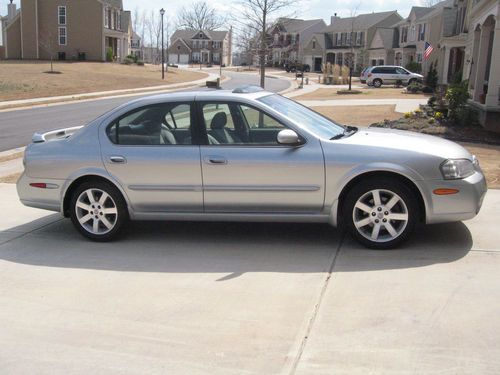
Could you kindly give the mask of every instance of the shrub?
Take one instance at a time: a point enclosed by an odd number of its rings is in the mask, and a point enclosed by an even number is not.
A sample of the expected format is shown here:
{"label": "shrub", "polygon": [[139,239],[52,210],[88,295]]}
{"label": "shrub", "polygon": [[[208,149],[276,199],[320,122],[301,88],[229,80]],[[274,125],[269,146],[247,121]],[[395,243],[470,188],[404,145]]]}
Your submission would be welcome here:
{"label": "shrub", "polygon": [[437,60],[435,63],[431,63],[425,81],[426,85],[430,87],[433,91],[437,86],[438,81],[437,66]]}
{"label": "shrub", "polygon": [[423,85],[420,83],[416,82],[412,82],[411,84],[407,86],[407,92],[413,93],[417,93],[423,89]]}
{"label": "shrub", "polygon": [[144,61],[140,60],[137,60],[137,65],[140,66],[144,66]]}
{"label": "shrub", "polygon": [[411,112],[408,112],[404,113],[404,118],[407,119],[411,118],[413,115],[413,113]]}
{"label": "shrub", "polygon": [[434,124],[436,120],[434,119],[436,118],[431,118],[433,117],[429,118],[428,123],[430,124]]}
{"label": "shrub", "polygon": [[467,82],[465,81],[457,84],[450,85],[446,92],[445,97],[448,103],[448,115],[453,121],[460,122],[460,116],[464,107],[465,107],[468,99],[470,98],[467,87]]}
{"label": "shrub", "polygon": [[408,70],[415,73],[421,73],[422,68],[420,63],[419,63],[415,61],[411,61],[404,67]]}
{"label": "shrub", "polygon": [[113,51],[111,47],[108,47],[106,51],[106,61],[110,62],[113,61]]}
{"label": "shrub", "polygon": [[130,65],[134,63],[133,59],[132,59],[128,57],[127,57],[123,60],[123,64],[128,65]]}
{"label": "shrub", "polygon": [[435,96],[433,96],[429,98],[427,103],[430,107],[434,107],[436,103],[437,99]]}
{"label": "shrub", "polygon": [[435,120],[439,121],[443,120],[444,116],[445,115],[441,112],[435,112],[434,117]]}

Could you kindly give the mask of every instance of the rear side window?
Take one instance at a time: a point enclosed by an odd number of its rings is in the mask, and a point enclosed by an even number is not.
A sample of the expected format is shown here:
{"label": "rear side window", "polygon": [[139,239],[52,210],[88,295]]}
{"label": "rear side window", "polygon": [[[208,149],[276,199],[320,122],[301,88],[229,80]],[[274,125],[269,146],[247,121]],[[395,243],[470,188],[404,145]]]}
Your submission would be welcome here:
{"label": "rear side window", "polygon": [[162,145],[185,144],[191,144],[191,105],[186,103],[171,103],[167,104],[161,104],[144,107],[134,110],[122,116],[109,125],[106,131],[111,142],[122,145]]}

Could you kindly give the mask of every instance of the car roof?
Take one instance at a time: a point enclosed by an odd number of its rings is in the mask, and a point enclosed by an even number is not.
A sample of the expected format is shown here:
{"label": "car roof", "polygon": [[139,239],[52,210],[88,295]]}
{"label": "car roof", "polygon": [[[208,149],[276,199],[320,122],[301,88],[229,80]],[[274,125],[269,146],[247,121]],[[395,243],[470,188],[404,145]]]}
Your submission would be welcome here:
{"label": "car roof", "polygon": [[[223,90],[217,89],[180,92],[176,92],[152,95],[139,98],[132,102],[146,104],[162,102],[163,101],[180,101],[187,100],[185,101],[204,100],[226,100],[239,98],[243,97],[251,100],[255,100],[265,96],[271,95],[274,93],[263,90],[252,90],[241,92],[235,92],[238,88],[234,90]],[[244,86],[243,90],[248,87],[249,86]]]}

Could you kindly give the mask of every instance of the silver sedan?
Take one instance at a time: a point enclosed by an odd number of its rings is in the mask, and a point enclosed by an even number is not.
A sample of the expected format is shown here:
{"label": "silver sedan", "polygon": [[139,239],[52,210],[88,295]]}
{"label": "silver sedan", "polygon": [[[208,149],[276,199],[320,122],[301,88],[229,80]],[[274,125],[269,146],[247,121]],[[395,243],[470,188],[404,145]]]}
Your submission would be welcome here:
{"label": "silver sedan", "polygon": [[129,102],[103,115],[84,127],[63,129],[33,136],[33,143],[26,148],[24,162],[25,170],[17,185],[19,197],[25,205],[59,212],[70,218],[80,233],[93,240],[106,241],[115,238],[128,220],[201,220],[307,222],[323,222],[346,229],[360,242],[368,247],[382,249],[393,247],[408,239],[418,222],[439,223],[470,219],[479,212],[487,188],[478,160],[461,146],[443,139],[414,133],[379,129],[365,129],[339,125],[290,99],[251,87],[243,87],[230,91],[207,91],[158,95]]}

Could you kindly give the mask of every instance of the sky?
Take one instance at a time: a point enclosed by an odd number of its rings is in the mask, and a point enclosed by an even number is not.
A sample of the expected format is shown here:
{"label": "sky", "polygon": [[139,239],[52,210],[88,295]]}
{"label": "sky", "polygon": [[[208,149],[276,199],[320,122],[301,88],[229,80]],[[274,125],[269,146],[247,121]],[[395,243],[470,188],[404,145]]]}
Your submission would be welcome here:
{"label": "sky", "polygon": [[[345,17],[350,15],[352,9],[359,4],[358,13],[366,13],[383,11],[398,10],[400,14],[404,17],[408,16],[411,7],[415,5],[420,6],[424,4],[426,0],[297,0],[291,10],[299,18],[324,18],[329,25],[330,16],[336,13],[341,17]],[[175,1],[163,0],[123,0],[124,8],[132,11],[136,8],[149,11],[164,8],[171,19],[175,19],[175,15],[182,6],[190,5],[194,0]],[[224,13],[230,12],[235,9],[238,0],[209,0],[210,5]],[[0,0],[0,15],[6,15],[8,0]],[[20,0],[13,1],[19,6]]]}

